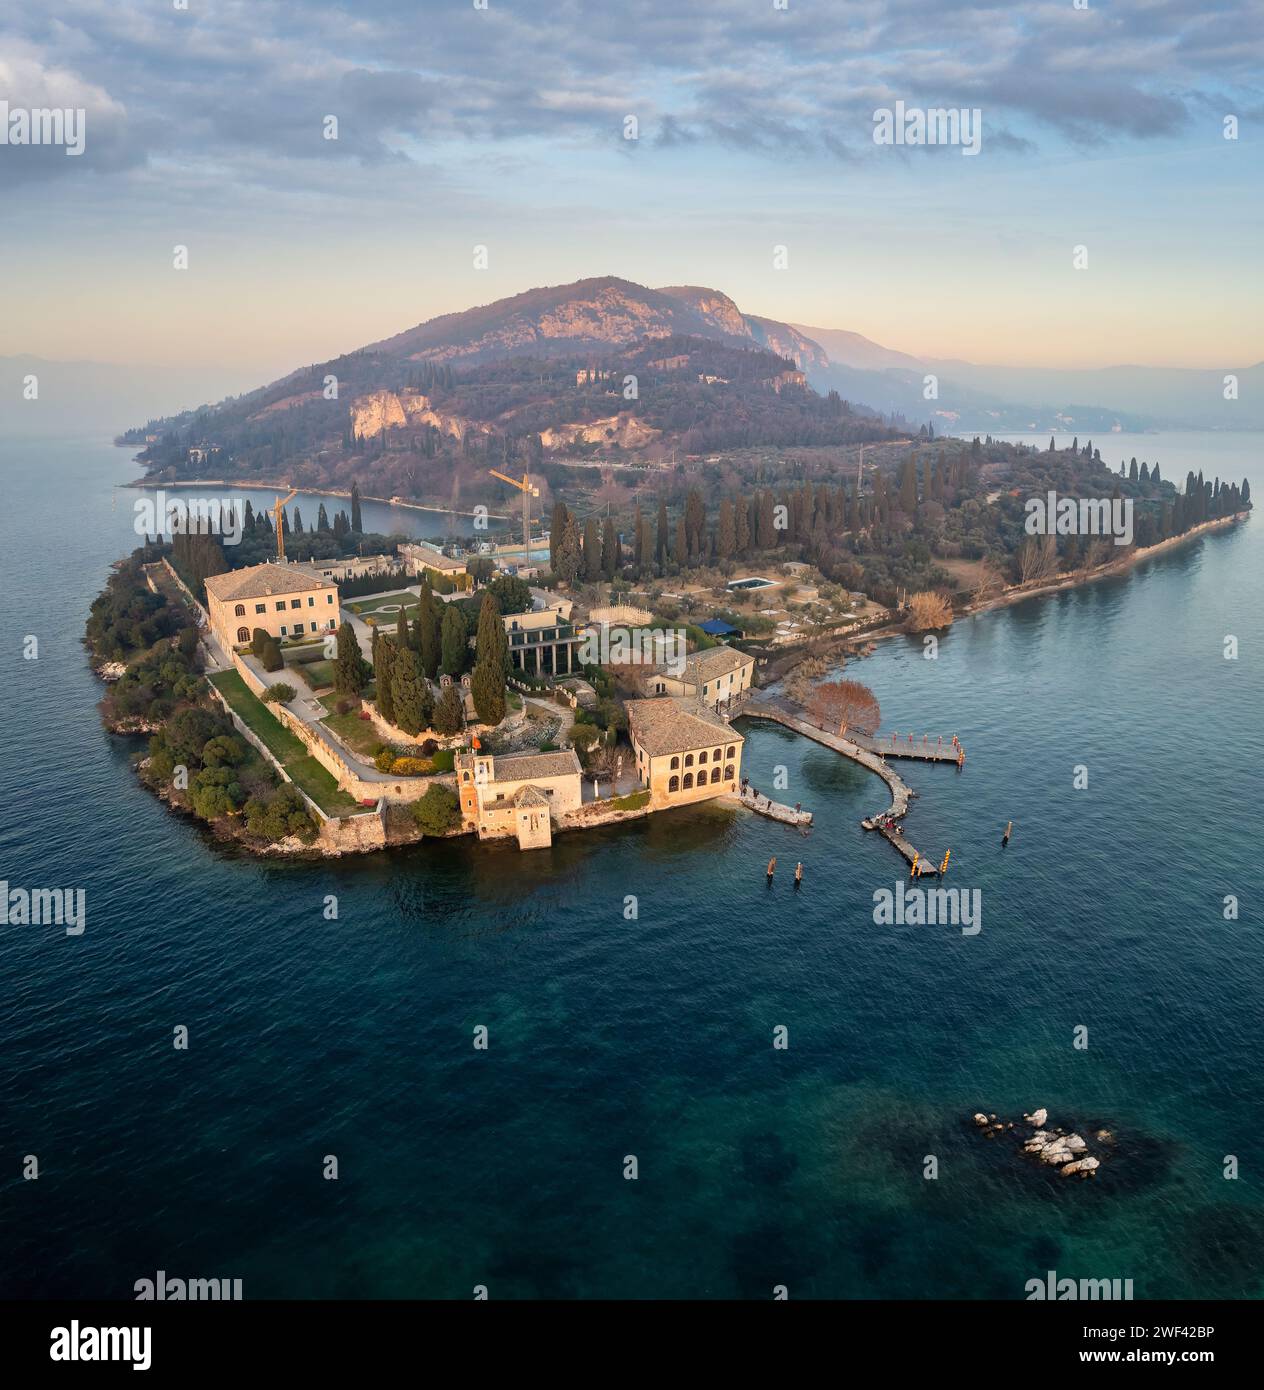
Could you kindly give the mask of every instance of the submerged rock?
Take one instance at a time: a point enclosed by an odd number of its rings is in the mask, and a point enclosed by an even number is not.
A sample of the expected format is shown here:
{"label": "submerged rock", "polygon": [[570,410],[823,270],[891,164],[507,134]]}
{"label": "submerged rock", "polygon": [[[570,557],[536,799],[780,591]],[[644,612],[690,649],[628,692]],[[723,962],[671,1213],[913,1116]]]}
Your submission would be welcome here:
{"label": "submerged rock", "polygon": [[1042,1107],[1036,1110],[1030,1115],[1025,1114],[1023,1118],[1027,1122],[1039,1129],[1043,1129],[1047,1121],[1048,1113],[1046,1109]]}

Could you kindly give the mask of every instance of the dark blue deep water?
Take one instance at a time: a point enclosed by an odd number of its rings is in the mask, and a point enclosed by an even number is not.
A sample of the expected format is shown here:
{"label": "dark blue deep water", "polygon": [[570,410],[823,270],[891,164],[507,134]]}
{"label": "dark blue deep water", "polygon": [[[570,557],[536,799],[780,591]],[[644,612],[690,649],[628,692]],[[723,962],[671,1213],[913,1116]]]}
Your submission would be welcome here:
{"label": "dark blue deep water", "polygon": [[[705,807],[558,841],[547,854],[458,844],[316,866],[262,862],[219,848],[136,786],[127,743],[102,733],[80,632],[111,561],[132,547],[129,455],[96,441],[1,445],[3,594],[0,875],[16,886],[84,887],[88,929],[75,939],[52,927],[0,926],[0,1295],[128,1296],[141,1276],[241,1277],[246,1297],[457,1297],[484,1283],[493,1297],[769,1297],[780,1283],[795,1297],[1022,1297],[1029,1277],[1133,1278],[1137,1298],[1264,1293],[1262,836],[1264,535],[1257,520],[1108,581],[957,624],[931,662],[906,638],[849,668],[879,694],[886,728],[961,735],[967,768],[915,768],[910,833],[928,851],[953,850],[949,884],[982,890],[983,933],[873,924],[873,890],[896,885],[903,863],[857,822],[886,803],[876,778],[782,731],[748,724],[746,768],[761,787],[784,765],[789,795],[817,813],[810,838],[735,811]],[[978,1107],[1009,1116],[1043,1103],[1056,1122],[1114,1129],[1119,1148],[1096,1182],[1063,1182],[977,1137],[967,1121]],[[1179,478],[1191,466],[1264,485],[1254,437],[1165,435],[1119,443]],[[786,871],[801,856],[807,879],[796,895]],[[783,870],[769,891],[762,867],[774,852]],[[1223,920],[1225,895],[1241,899],[1240,920]],[[39,660],[22,659],[24,635],[39,637]],[[26,1154],[39,1157],[38,1181],[21,1179]],[[1240,660],[1223,659],[1225,634],[1239,638]],[[490,1029],[489,1051],[472,1049],[476,1025]],[[173,1050],[172,1028],[184,1024],[192,1045]]]}

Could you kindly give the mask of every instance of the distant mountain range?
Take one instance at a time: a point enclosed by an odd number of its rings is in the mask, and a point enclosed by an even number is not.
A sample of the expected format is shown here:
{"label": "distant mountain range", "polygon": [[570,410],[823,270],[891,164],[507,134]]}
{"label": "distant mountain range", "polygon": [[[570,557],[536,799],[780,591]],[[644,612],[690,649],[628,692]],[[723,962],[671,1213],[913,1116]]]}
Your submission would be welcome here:
{"label": "distant mountain range", "polygon": [[[360,401],[417,387],[417,366],[448,369],[459,379],[517,358],[602,364],[658,341],[705,343],[789,360],[819,393],[836,392],[862,415],[875,413],[914,427],[933,422],[937,432],[1063,431],[1084,434],[1163,428],[1264,429],[1264,364],[1213,371],[1125,366],[1081,371],[1008,367],[919,357],[880,345],[854,332],[782,322],[744,313],[726,293],[697,285],[650,288],[616,277],[596,277],[561,286],[536,288],[483,306],[434,318],[331,362],[301,369],[268,386],[172,416],[176,404],[203,402],[243,385],[241,372],[167,368],[132,369],[87,363],[41,363],[32,358],[0,358],[0,431],[16,435],[123,427],[147,416],[152,422],[137,438],[197,420],[202,431],[218,436],[244,424],[282,418],[306,437],[329,429]],[[374,402],[365,417],[406,426],[421,421],[450,436],[472,425],[480,430],[519,429],[526,416],[476,413],[463,423],[418,399]],[[579,411],[574,419],[554,421],[569,428],[594,427],[610,414],[625,414],[621,401],[556,403]],[[325,409],[317,387],[332,372],[348,392],[334,409]],[[32,371],[41,377],[40,406],[22,400],[22,381]],[[1224,400],[1224,377],[1231,372],[1238,377],[1238,400]],[[765,383],[778,375],[774,362],[763,370]],[[693,377],[716,376],[694,362]],[[927,376],[936,378],[937,395],[927,395]],[[611,437],[627,438],[625,424],[617,424]],[[501,394],[509,412],[523,404]],[[749,385],[760,373],[741,373]]]}

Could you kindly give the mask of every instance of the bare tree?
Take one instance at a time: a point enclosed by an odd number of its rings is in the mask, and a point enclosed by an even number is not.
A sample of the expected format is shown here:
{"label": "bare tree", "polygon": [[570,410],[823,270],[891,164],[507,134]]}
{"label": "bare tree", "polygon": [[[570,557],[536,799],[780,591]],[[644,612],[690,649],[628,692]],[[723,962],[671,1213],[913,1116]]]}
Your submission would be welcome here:
{"label": "bare tree", "polygon": [[845,736],[849,731],[872,736],[880,725],[880,710],[878,701],[869,688],[857,681],[841,680],[816,686],[809,698],[807,708],[821,727],[832,730],[836,729],[840,736]]}
{"label": "bare tree", "polygon": [[941,593],[931,590],[912,594],[909,598],[905,628],[912,633],[944,628],[952,624],[952,603]]}
{"label": "bare tree", "polygon": [[1038,537],[1031,537],[1020,546],[1018,552],[1020,581],[1026,583],[1045,579],[1055,572],[1057,560],[1056,539],[1052,534]]}

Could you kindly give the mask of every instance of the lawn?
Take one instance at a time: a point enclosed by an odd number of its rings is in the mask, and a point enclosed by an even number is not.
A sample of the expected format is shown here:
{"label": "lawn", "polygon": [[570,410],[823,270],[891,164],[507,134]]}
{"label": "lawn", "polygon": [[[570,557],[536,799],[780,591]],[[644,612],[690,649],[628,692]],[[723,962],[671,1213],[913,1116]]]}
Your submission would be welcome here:
{"label": "lawn", "polygon": [[316,691],[332,687],[334,682],[334,662],[326,660],[320,660],[304,663],[291,663],[311,688]]}
{"label": "lawn", "polygon": [[355,711],[344,714],[329,714],[321,721],[341,738],[352,749],[366,757],[373,757],[384,741],[371,721],[361,720]]}
{"label": "lawn", "polygon": [[340,790],[333,775],[308,752],[305,744],[276,718],[246,685],[236,670],[219,673],[209,679],[251,731],[257,735],[298,786],[329,815],[338,816],[359,809],[358,804],[350,794]]}
{"label": "lawn", "polygon": [[[418,607],[418,595],[405,591],[375,596],[368,599],[351,601],[343,605],[359,616],[377,613],[379,609],[385,606],[396,610],[402,604],[411,617]],[[393,620],[397,617],[397,610],[381,616]]]}

